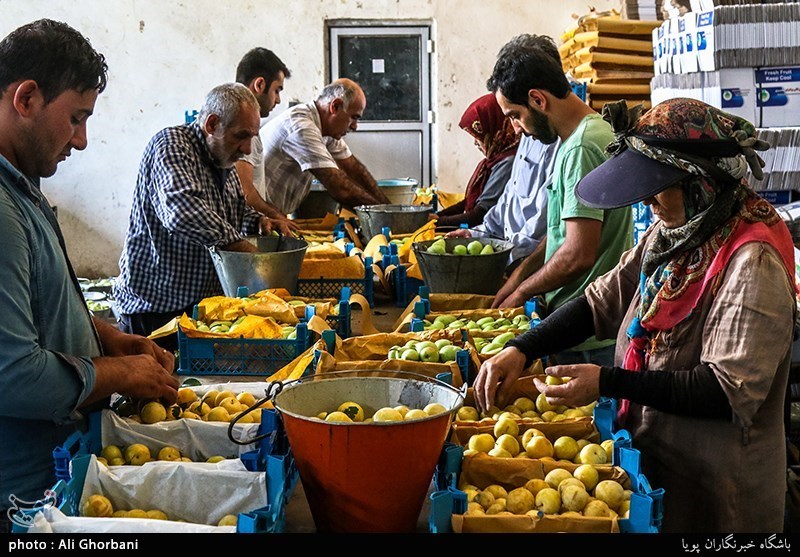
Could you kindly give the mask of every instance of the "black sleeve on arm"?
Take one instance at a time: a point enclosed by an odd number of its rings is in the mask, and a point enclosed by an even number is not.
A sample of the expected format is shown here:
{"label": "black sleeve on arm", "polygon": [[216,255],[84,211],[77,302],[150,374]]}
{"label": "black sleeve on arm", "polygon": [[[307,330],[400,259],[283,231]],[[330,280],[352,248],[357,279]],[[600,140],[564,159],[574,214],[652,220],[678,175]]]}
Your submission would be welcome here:
{"label": "black sleeve on arm", "polygon": [[546,318],[535,328],[509,341],[506,345],[514,347],[521,351],[526,357],[526,368],[536,359],[544,356],[562,351],[577,345],[594,335],[594,319],[590,304],[584,296],[580,296],[563,305]]}
{"label": "black sleeve on arm", "polygon": [[615,398],[623,398],[667,413],[697,418],[728,419],[732,418],[732,408],[713,370],[707,364],[700,364],[691,370],[671,371],[632,371],[616,367],[602,367],[599,382],[600,395]]}

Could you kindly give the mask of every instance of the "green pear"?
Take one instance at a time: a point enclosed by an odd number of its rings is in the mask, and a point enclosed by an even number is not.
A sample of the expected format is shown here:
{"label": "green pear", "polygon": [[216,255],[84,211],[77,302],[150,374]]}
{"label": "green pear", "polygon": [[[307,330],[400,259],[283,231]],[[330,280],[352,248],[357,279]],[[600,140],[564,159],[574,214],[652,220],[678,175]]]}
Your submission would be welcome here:
{"label": "green pear", "polygon": [[476,255],[480,254],[483,248],[483,244],[480,241],[474,240],[467,245],[467,250],[470,255]]}
{"label": "green pear", "polygon": [[494,249],[492,245],[491,244],[487,244],[485,245],[484,245],[479,254],[481,255],[492,254],[494,253]]}
{"label": "green pear", "polygon": [[455,245],[452,251],[453,255],[467,255],[468,251],[466,246],[462,244]]}

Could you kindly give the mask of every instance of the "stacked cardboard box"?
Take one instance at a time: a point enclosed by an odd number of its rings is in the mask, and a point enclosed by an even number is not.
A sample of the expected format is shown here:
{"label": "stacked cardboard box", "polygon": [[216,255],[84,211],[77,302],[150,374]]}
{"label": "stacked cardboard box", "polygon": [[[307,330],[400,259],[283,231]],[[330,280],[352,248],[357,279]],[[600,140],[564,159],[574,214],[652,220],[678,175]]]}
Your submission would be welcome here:
{"label": "stacked cardboard box", "polygon": [[654,74],[652,42],[652,30],[659,27],[661,22],[657,20],[636,20],[622,19],[619,14],[599,15],[591,13],[582,18],[562,35],[562,44],[559,48],[564,70],[577,81],[586,84],[587,102],[594,109],[600,111],[606,103],[624,99],[631,105],[642,104],[648,109],[650,105],[650,80]]}

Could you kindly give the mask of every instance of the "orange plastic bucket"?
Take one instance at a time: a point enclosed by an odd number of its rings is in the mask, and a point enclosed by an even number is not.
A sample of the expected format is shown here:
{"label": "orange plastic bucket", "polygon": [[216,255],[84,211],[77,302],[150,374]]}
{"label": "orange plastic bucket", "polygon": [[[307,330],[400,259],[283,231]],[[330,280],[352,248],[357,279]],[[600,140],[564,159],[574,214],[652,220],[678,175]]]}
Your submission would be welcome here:
{"label": "orange plastic bucket", "polygon": [[[275,396],[274,405],[281,413],[291,448],[317,530],[321,532],[410,532],[414,531],[454,414],[463,404],[464,396],[462,392],[440,381],[416,374],[401,372],[369,372],[360,371],[319,374],[288,384]],[[450,411],[429,418],[405,422],[359,423],[326,422],[312,418],[322,412],[332,412],[345,401],[353,401],[362,405],[366,417],[383,407],[402,405],[421,409],[429,403],[440,403]]]}

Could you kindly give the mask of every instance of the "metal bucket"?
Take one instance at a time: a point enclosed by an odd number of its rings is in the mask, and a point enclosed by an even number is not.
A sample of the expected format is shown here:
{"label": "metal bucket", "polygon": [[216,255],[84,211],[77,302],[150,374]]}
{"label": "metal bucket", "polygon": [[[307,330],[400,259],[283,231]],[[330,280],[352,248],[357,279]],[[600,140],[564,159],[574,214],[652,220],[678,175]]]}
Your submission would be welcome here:
{"label": "metal bucket", "polygon": [[415,197],[415,190],[418,186],[418,181],[411,178],[403,179],[387,179],[377,180],[377,184],[379,188],[389,199],[392,204],[405,205],[410,205]]}
{"label": "metal bucket", "polygon": [[355,207],[354,211],[358,217],[362,239],[367,242],[375,236],[382,233],[383,227],[389,227],[392,234],[406,234],[414,232],[427,223],[429,215],[433,213],[433,208],[428,205],[408,205],[381,204],[377,205],[364,205]]}
{"label": "metal bucket", "polygon": [[[431,293],[464,293],[488,295],[495,295],[504,282],[503,278],[513,244],[504,240],[484,237],[473,237],[469,238],[445,238],[446,254],[427,253],[427,249],[436,240],[430,240],[412,243],[412,248],[417,259],[425,283]],[[480,255],[455,255],[450,253],[455,245],[466,245],[477,239],[485,244],[490,243],[496,251],[492,254]]]}
{"label": "metal bucket", "polygon": [[294,212],[294,217],[300,219],[323,218],[329,213],[337,214],[340,207],[339,203],[334,199],[323,185],[318,180],[314,180],[307,195]]}
{"label": "metal bucket", "polygon": [[[274,398],[275,408],[280,412],[314,521],[318,532],[354,533],[359,532],[414,532],[454,415],[463,404],[464,393],[445,383],[415,373],[376,371],[348,371],[317,374],[286,385]],[[421,409],[429,403],[438,402],[450,411],[424,419],[404,422],[355,423],[325,422],[312,417],[322,412],[330,412],[346,401],[353,401],[362,405],[366,417],[382,407],[402,405]]]}
{"label": "metal bucket", "polygon": [[210,247],[211,256],[225,295],[231,297],[235,297],[239,286],[245,286],[252,293],[269,288],[286,288],[291,294],[297,291],[297,281],[308,244],[302,240],[285,236],[256,236],[245,238],[258,247],[258,253],[228,251]]}

